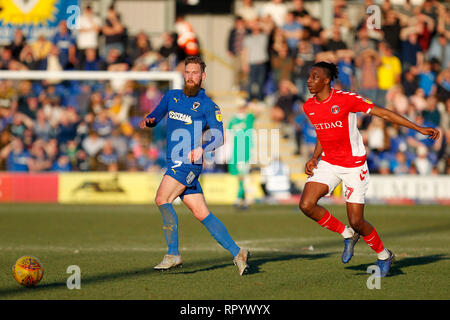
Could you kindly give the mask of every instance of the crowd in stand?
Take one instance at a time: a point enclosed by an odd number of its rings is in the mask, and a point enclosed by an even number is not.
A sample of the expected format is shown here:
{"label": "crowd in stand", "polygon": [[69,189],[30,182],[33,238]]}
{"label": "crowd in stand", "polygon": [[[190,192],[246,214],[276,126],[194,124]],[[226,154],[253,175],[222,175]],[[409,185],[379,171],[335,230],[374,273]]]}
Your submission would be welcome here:
{"label": "crowd in stand", "polygon": [[[421,6],[412,6],[408,0],[404,6],[394,8],[389,1],[384,1],[381,7],[381,26],[374,26],[372,17],[364,9],[375,3],[366,0],[357,24],[352,24],[345,0],[335,0],[333,25],[328,28],[323,27],[319,18],[307,11],[303,0],[269,0],[258,6],[251,0],[242,0],[236,8],[235,23],[228,36],[228,53],[235,67],[234,88],[247,92],[249,100],[264,101],[270,110],[273,121],[291,129],[298,146],[298,154],[309,156],[315,143],[315,133],[302,111],[302,104],[309,96],[306,83],[310,67],[317,61],[325,60],[337,63],[340,77],[332,84],[334,88],[355,92],[418,123],[439,128],[442,134],[440,140],[435,143],[415,133],[363,115],[359,116],[359,125],[369,152],[368,163],[372,173],[388,173],[449,174],[450,167],[450,10],[437,0],[426,0]],[[0,170],[41,172],[46,171],[61,171],[124,170],[128,171],[159,170],[165,163],[164,124],[151,131],[138,130],[138,122],[141,116],[152,111],[161,99],[164,89],[154,83],[135,81],[63,81],[58,79],[37,81],[0,80]],[[80,16],[80,28],[75,34],[62,20],[56,33],[51,39],[42,35],[36,40],[27,39],[18,28],[13,41],[1,49],[0,70],[62,70],[115,71],[176,70],[187,55],[196,55],[200,52],[193,27],[181,17],[177,18],[174,33],[161,34],[161,47],[155,48],[144,31],[130,36],[117,11],[112,5],[103,22],[88,5]]]}
{"label": "crowd in stand", "polygon": [[306,83],[311,66],[318,61],[324,60],[338,65],[339,77],[332,85],[336,89],[358,93],[380,106],[391,109],[417,123],[441,129],[442,138],[435,143],[412,130],[393,126],[379,119],[359,115],[359,126],[368,149],[368,164],[371,172],[385,174],[437,174],[450,173],[450,121],[450,9],[437,0],[425,0],[421,6],[413,6],[409,0],[399,7],[393,7],[389,0],[385,0],[380,7],[381,18],[378,26],[372,11],[367,14],[366,9],[377,3],[371,0],[366,0],[358,18],[351,12],[345,0],[334,0],[333,24],[325,29],[318,18],[309,13],[303,0],[271,0],[258,7],[252,0],[243,0],[241,7],[237,9],[234,27],[230,32],[228,42],[229,54],[238,66],[234,79],[235,86],[248,92],[249,99],[272,101],[266,97],[275,97],[271,110],[272,119],[283,128],[295,128],[294,136],[298,146],[297,154],[311,155],[316,141],[314,129],[302,112],[302,104],[310,97]]}
{"label": "crowd in stand", "polygon": [[[165,165],[165,136],[163,124],[150,132],[137,129],[141,117],[154,109],[162,98],[162,87],[155,82],[139,81],[74,81],[52,79],[35,81],[0,80],[0,170],[40,172],[47,171],[114,171],[121,170],[132,171],[157,170]],[[114,6],[110,7],[103,22],[88,4],[84,9],[79,21],[80,29],[72,32],[65,21],[61,21],[54,36],[46,38],[42,33],[36,40],[26,39],[21,29],[16,29],[13,41],[1,49],[0,70],[35,70],[56,71],[75,70],[98,71],[142,71],[149,70],[168,71],[175,70],[188,54],[199,54],[198,47],[177,38],[184,33],[186,23],[182,17],[178,18],[176,25],[178,33],[163,33],[160,48],[153,48],[148,36],[144,31],[134,35],[129,34]]]}

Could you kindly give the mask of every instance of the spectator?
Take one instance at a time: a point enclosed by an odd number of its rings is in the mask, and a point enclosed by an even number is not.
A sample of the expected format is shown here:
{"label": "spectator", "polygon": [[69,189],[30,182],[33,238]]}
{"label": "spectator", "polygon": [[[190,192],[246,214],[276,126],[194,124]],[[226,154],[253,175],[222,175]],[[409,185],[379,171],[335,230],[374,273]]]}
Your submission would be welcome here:
{"label": "spectator", "polygon": [[428,59],[436,58],[441,64],[443,69],[450,68],[450,43],[444,33],[439,33],[432,39],[430,47],[428,53]]}
{"label": "spectator", "polygon": [[339,50],[337,52],[338,64],[337,62],[338,70],[338,82],[344,91],[355,91],[354,67],[353,62],[354,57],[353,56],[353,52],[350,50]]}
{"label": "spectator", "polygon": [[395,158],[395,159],[391,161],[390,165],[390,169],[393,174],[400,175],[404,175],[409,173],[409,169],[410,165],[404,152],[397,152]]}
{"label": "spectator", "polygon": [[423,59],[423,55],[422,50],[418,42],[418,37],[417,33],[412,32],[408,34],[406,39],[402,38],[401,45],[401,53],[402,69],[407,70],[414,66],[417,66],[418,63],[422,63]]}
{"label": "spectator", "polygon": [[39,69],[44,70],[45,70],[43,64],[46,59],[50,53],[52,49],[53,45],[51,41],[47,40],[43,34],[39,35],[38,39],[31,44],[31,49],[33,53],[34,60],[35,60],[37,64]]}
{"label": "spectator", "polygon": [[387,100],[386,107],[388,108],[395,111],[401,115],[406,115],[408,111],[409,106],[409,102],[408,98],[404,95],[402,86],[400,85],[396,85],[389,90],[386,96],[386,102]]}
{"label": "spectator", "polygon": [[19,57],[19,61],[25,68],[26,69],[32,70],[36,70],[39,68],[39,64],[36,60],[33,54],[32,46],[27,44],[22,50]]}
{"label": "spectator", "polygon": [[[62,64],[60,60],[60,52],[59,48],[55,45],[52,45],[51,49],[48,55],[41,63],[41,69],[44,70],[51,72],[58,72],[63,70],[63,68]],[[61,83],[62,80],[60,79],[51,78],[46,80],[48,84],[57,84]]]}
{"label": "spectator", "polygon": [[269,60],[267,49],[268,47],[268,36],[263,32],[259,21],[257,20],[250,23],[251,33],[244,38],[244,47],[242,53],[242,63],[244,72],[248,74],[249,79],[248,90],[249,100],[256,98],[261,101],[264,99],[264,86],[266,75],[266,64]]}
{"label": "spectator", "polygon": [[251,21],[258,19],[258,14],[257,10],[254,6],[253,4],[253,0],[242,0],[242,6],[238,7],[235,13],[236,16],[239,16],[243,18],[246,24],[247,24]]}
{"label": "spectator", "polygon": [[7,110],[14,111],[17,106],[17,97],[16,90],[14,87],[12,82],[7,80],[0,80],[0,110]]}
{"label": "spectator", "polygon": [[21,113],[15,113],[12,120],[10,127],[11,134],[15,137],[23,140],[25,135],[25,132],[27,128],[32,128],[33,124],[32,120],[28,117],[25,115]]}
{"label": "spectator", "polygon": [[270,2],[265,3],[262,8],[260,16],[263,18],[267,16],[270,16],[274,22],[277,27],[282,27],[283,23],[285,22],[285,18],[288,12],[287,6],[284,2],[283,4],[283,0],[270,0]]}
{"label": "spectator", "polygon": [[158,51],[161,57],[168,61],[171,70],[175,69],[178,63],[178,47],[176,43],[176,35],[172,34],[173,33],[164,32],[161,36],[162,40],[162,44]]}
{"label": "spectator", "polygon": [[20,59],[20,55],[23,49],[27,44],[27,42],[22,30],[23,29],[17,28],[14,33],[14,37],[11,44],[10,43],[9,47],[11,50],[12,55],[13,59],[17,60],[18,62]]}
{"label": "spectator", "polygon": [[338,50],[342,50],[347,49],[347,47],[346,43],[342,40],[339,28],[338,27],[334,27],[331,31],[331,38],[327,38],[326,41],[325,45],[323,47],[324,51],[332,51],[336,52]]}
{"label": "spectator", "polygon": [[414,94],[410,97],[410,101],[413,106],[415,112],[420,112],[425,109],[426,105],[426,101],[425,94],[424,90],[422,88],[418,88]]}
{"label": "spectator", "polygon": [[372,101],[376,101],[377,97],[378,83],[377,71],[377,67],[380,61],[380,58],[376,50],[370,49],[366,49],[360,53],[360,55],[356,57],[356,65],[359,71],[360,78],[358,82],[359,82],[358,91],[361,95],[368,98]]}
{"label": "spectator", "polygon": [[295,154],[298,155],[302,154],[307,157],[312,156],[316,143],[317,138],[315,128],[308,119],[303,110],[303,105],[299,103],[299,112],[295,119],[295,136],[297,147]]}
{"label": "spectator", "polygon": [[106,138],[107,137],[112,133],[114,125],[112,120],[108,117],[108,114],[106,110],[102,110],[96,117],[92,125],[92,129],[96,131],[100,137]]}
{"label": "spectator", "polygon": [[76,165],[74,168],[75,171],[79,171],[84,172],[90,171],[90,163],[89,158],[86,152],[82,149],[81,149],[77,151],[76,156]]}
{"label": "spectator", "polygon": [[10,70],[11,64],[14,60],[12,55],[12,51],[11,48],[8,47],[4,47],[1,53],[0,62],[0,70]]}
{"label": "spectator", "polygon": [[436,82],[436,88],[437,86],[436,94],[439,100],[442,101],[446,101],[450,99],[450,68],[447,69],[442,71],[438,76]]}
{"label": "spectator", "polygon": [[286,16],[284,24],[283,23],[282,28],[289,50],[289,55],[294,56],[297,50],[298,44],[302,36],[303,27],[296,19],[294,11],[289,11]]}
{"label": "spectator", "polygon": [[97,56],[97,52],[94,48],[89,48],[85,50],[85,57],[84,61],[82,61],[79,67],[80,70],[87,71],[97,71],[106,70],[106,65],[102,58],[101,58]]}
{"label": "spectator", "polygon": [[79,24],[80,28],[78,31],[77,42],[77,47],[80,52],[81,57],[84,59],[84,51],[90,48],[98,50],[98,42],[99,34],[101,30],[101,21],[99,17],[95,15],[91,6],[87,5],[80,16],[79,20]]}
{"label": "spectator", "polygon": [[313,17],[309,26],[304,26],[308,33],[311,41],[317,50],[315,49],[315,52],[319,51],[318,50],[322,50],[322,46],[324,45],[322,37],[322,34],[324,34],[324,31],[319,19]]}
{"label": "spectator", "polygon": [[98,156],[98,161],[99,167],[98,169],[102,171],[118,171],[118,157],[110,141],[106,140],[104,144],[101,152]]}
{"label": "spectator", "polygon": [[294,14],[294,15],[301,25],[304,21],[308,21],[308,19],[303,19],[311,14],[305,9],[304,4],[304,0],[292,0],[291,5],[292,3],[291,9]]}
{"label": "spectator", "polygon": [[64,155],[59,156],[57,160],[53,165],[52,167],[52,171],[65,172],[69,172],[72,170],[70,160],[68,156],[63,154]]}
{"label": "spectator", "polygon": [[428,152],[427,148],[422,145],[418,147],[417,152],[417,157],[414,162],[418,172],[418,174],[423,175],[430,175],[433,167],[429,159],[427,158]]}
{"label": "spectator", "polygon": [[429,61],[425,61],[422,67],[420,68],[418,76],[418,86],[424,91],[425,97],[435,94],[436,90],[436,86],[435,84],[436,78],[436,74],[432,71],[431,67],[431,63]]}
{"label": "spectator", "polygon": [[270,57],[271,69],[273,74],[273,78],[275,83],[279,83],[281,79],[290,79],[293,66],[293,58],[289,54],[289,48],[287,43],[282,29],[276,28],[274,31],[273,42],[269,51],[270,53]]}
{"label": "spectator", "polygon": [[441,119],[441,115],[437,107],[438,101],[437,97],[433,95],[429,97],[428,96],[427,101],[426,108],[421,112],[425,122],[432,123],[433,127],[437,127],[440,125]]}
{"label": "spectator", "polygon": [[147,65],[149,64],[145,62],[146,57],[153,53],[151,43],[146,33],[142,31],[136,35],[132,48],[133,48],[129,54],[128,55],[133,64],[142,64]]}
{"label": "spectator", "polygon": [[245,22],[243,18],[239,16],[235,18],[234,27],[230,31],[228,37],[228,53],[232,60],[233,68],[233,84],[235,88],[240,90],[245,88],[246,79],[242,67],[242,59],[241,57],[244,44],[244,40],[247,35],[249,31],[246,27]]}
{"label": "spectator", "polygon": [[[290,80],[282,79],[279,84],[279,88],[277,96],[276,101],[272,110],[272,118],[275,123],[292,124],[294,123],[294,103],[298,100],[297,89],[294,84]],[[289,125],[282,127],[288,130]]]}
{"label": "spectator", "polygon": [[377,71],[378,81],[378,89],[376,103],[381,106],[385,106],[386,103],[385,98],[387,91],[395,85],[401,83],[401,72],[402,72],[400,59],[393,55],[393,51],[387,43],[383,42],[379,44],[380,60]]}
{"label": "spectator", "polygon": [[108,52],[108,54],[106,58],[106,69],[109,71],[127,71],[129,68],[129,64],[124,57],[120,53],[120,51],[114,48],[111,48]]}
{"label": "spectator", "polygon": [[402,81],[402,85],[404,89],[404,93],[408,98],[414,94],[418,88],[418,83],[417,78],[415,74],[415,72],[413,68],[409,68],[411,69],[408,69],[404,72]]}
{"label": "spectator", "polygon": [[435,23],[433,19],[427,15],[425,14],[419,14],[415,23],[415,25],[418,35],[418,41],[423,51],[428,51],[430,44],[432,34],[434,31],[435,27]]}
{"label": "spectator", "polygon": [[162,98],[162,94],[159,90],[155,82],[150,82],[147,86],[147,88],[141,95],[139,99],[140,103],[139,102],[140,110],[139,108],[140,114],[146,114],[151,113],[154,109],[158,105]]}
{"label": "spectator", "polygon": [[104,24],[101,30],[105,38],[104,56],[106,60],[110,50],[113,49],[117,50],[121,55],[125,53],[125,43],[127,35],[126,29],[121,22],[120,15],[115,9],[114,5],[111,5],[108,10]]}
{"label": "spectator", "polygon": [[301,40],[298,45],[298,50],[294,62],[292,73],[292,79],[296,86],[298,91],[298,95],[305,101],[307,96],[309,95],[309,91],[307,87],[307,80],[309,76],[309,72],[311,68],[315,62],[315,58],[313,46],[310,42],[305,40]]}
{"label": "spectator", "polygon": [[359,30],[357,34],[357,38],[353,46],[353,51],[356,58],[357,58],[367,50],[374,50],[376,53],[376,46],[375,41],[369,38],[368,29],[365,27]]}
{"label": "spectator", "polygon": [[385,14],[385,18],[382,27],[383,37],[386,42],[392,50],[394,55],[398,57],[400,56],[401,44],[400,37],[401,27],[399,18],[394,10],[388,10]]}
{"label": "spectator", "polygon": [[89,136],[85,138],[82,142],[82,147],[83,149],[91,159],[96,157],[99,152],[103,147],[105,143],[105,139],[101,138],[95,130],[90,130],[89,135]]}
{"label": "spectator", "polygon": [[177,40],[178,47],[181,49],[181,55],[177,61],[182,61],[187,56],[199,55],[200,50],[198,42],[197,37],[191,24],[187,21],[185,19],[183,15],[178,15],[176,18],[175,29],[178,35]]}
{"label": "spectator", "polygon": [[366,133],[367,137],[367,143],[368,147],[371,151],[375,153],[379,153],[388,150],[390,146],[390,142],[385,122],[379,118],[373,117],[371,122],[369,125]]}
{"label": "spectator", "polygon": [[25,172],[29,171],[28,165],[31,157],[30,153],[26,150],[24,148],[22,141],[18,138],[14,138],[9,145],[5,146],[0,152],[0,157],[3,159],[7,159],[7,170],[13,172]]}
{"label": "spectator", "polygon": [[68,111],[63,111],[60,116],[57,131],[57,135],[56,137],[59,144],[59,148],[64,151],[66,151],[67,145],[68,142],[75,139],[77,132],[77,125],[76,118]]}
{"label": "spectator", "polygon": [[67,22],[64,20],[59,22],[57,33],[53,37],[52,41],[55,46],[59,49],[59,60],[61,65],[64,70],[73,69],[77,63],[76,50],[76,44],[75,39],[72,35],[70,31],[67,27]]}
{"label": "spectator", "polygon": [[40,172],[49,170],[52,166],[52,162],[49,159],[47,155],[43,146],[44,141],[40,140],[41,141],[36,141],[33,145],[31,149],[31,156],[28,162],[29,171],[32,172]]}
{"label": "spectator", "polygon": [[123,163],[125,161],[126,155],[128,151],[128,140],[122,133],[121,135],[120,129],[116,128],[115,128],[112,133],[111,138],[110,136],[109,141],[118,157],[119,163]]}

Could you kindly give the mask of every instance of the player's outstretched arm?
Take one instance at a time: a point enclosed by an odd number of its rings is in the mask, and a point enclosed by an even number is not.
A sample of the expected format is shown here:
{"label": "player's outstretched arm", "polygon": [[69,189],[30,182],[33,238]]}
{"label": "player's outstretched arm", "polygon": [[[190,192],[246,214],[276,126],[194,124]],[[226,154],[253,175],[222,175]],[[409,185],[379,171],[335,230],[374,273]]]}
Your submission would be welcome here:
{"label": "player's outstretched arm", "polygon": [[143,129],[147,127],[155,127],[162,119],[167,113],[168,111],[168,102],[171,96],[173,96],[169,93],[166,93],[163,97],[158,105],[152,112],[148,114],[140,121],[139,126],[142,130]]}
{"label": "player's outstretched arm", "polygon": [[394,112],[384,108],[376,106],[373,106],[370,113],[392,123],[400,125],[417,131],[424,135],[428,135],[430,139],[435,140],[439,139],[440,133],[437,129],[429,127],[422,127],[412,122],[400,115]]}

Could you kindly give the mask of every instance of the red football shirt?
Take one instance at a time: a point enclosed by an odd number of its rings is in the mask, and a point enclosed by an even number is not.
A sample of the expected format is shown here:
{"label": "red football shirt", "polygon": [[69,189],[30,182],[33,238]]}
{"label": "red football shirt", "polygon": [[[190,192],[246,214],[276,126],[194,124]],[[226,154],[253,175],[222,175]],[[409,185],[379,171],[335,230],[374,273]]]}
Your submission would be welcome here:
{"label": "red football shirt", "polygon": [[346,92],[332,88],[329,97],[320,103],[315,96],[307,100],[304,104],[304,111],[315,128],[317,135],[323,149],[321,159],[335,165],[346,167],[357,167],[363,165],[366,160],[366,153],[362,138],[357,127],[357,119],[356,112],[362,112],[369,113],[374,104],[371,101],[360,96],[355,93]]}

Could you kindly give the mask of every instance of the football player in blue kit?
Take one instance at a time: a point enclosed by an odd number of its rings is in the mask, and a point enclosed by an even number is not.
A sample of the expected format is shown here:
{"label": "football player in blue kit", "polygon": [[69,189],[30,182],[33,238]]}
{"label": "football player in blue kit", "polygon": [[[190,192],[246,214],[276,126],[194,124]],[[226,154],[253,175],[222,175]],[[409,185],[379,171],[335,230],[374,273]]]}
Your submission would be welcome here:
{"label": "football player in blue kit", "polygon": [[[167,168],[156,194],[155,201],[162,215],[164,235],[168,246],[168,252],[160,263],[153,268],[160,270],[165,270],[181,265],[182,261],[178,246],[178,217],[171,203],[179,196],[193,214],[207,229],[216,241],[232,254],[234,264],[238,267],[240,276],[248,272],[248,263],[249,251],[238,247],[221,221],[210,212],[206,204],[202,189],[198,180],[202,170],[203,153],[213,151],[224,143],[222,116],[219,108],[206,94],[201,85],[206,76],[206,65],[199,56],[190,56],[185,59],[184,86],[183,90],[169,90],[155,109],[140,121],[140,128],[155,127],[167,114]],[[212,138],[207,142],[203,142],[203,133],[208,129]]]}

